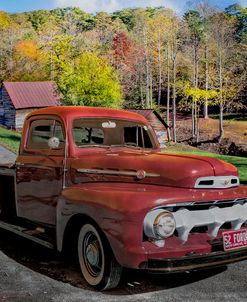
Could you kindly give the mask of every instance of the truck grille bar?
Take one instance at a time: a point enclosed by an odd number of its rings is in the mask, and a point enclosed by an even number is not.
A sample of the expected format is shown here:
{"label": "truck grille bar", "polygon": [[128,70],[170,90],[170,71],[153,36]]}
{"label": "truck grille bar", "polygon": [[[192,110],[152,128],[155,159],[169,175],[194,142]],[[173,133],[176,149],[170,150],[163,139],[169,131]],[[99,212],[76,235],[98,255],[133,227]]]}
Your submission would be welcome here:
{"label": "truck grille bar", "polygon": [[183,205],[180,204],[172,205],[172,211],[169,209],[173,214],[176,222],[176,230],[181,241],[185,243],[188,239],[189,234],[192,233],[193,229],[199,227],[206,227],[208,233],[212,239],[216,238],[219,230],[224,224],[229,223],[233,230],[239,230],[247,221],[247,198],[241,198],[243,199],[214,201],[183,204]]}

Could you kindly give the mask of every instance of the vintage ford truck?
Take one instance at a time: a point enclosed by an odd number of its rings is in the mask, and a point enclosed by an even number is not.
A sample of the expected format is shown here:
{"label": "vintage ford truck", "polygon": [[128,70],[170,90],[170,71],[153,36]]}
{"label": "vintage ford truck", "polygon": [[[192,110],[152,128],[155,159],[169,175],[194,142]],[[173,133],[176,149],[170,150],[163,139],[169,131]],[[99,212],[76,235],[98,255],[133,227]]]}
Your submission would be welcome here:
{"label": "vintage ford truck", "polygon": [[83,276],[90,285],[98,289],[110,289],[118,285],[123,267],[146,270],[156,273],[167,273],[188,271],[224,265],[247,258],[247,187],[239,185],[238,170],[228,163],[209,157],[161,153],[156,136],[149,122],[140,115],[122,110],[85,107],[60,107],[35,110],[25,120],[19,153],[15,164],[0,165],[0,227],[18,234],[59,251],[75,249]]}

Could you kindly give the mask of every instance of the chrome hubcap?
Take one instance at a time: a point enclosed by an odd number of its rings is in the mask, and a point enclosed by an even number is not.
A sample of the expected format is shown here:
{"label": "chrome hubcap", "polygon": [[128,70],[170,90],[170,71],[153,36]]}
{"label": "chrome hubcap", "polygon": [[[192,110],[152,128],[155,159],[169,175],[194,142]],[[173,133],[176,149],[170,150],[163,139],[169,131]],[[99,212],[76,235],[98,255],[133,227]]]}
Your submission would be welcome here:
{"label": "chrome hubcap", "polygon": [[94,241],[93,243],[89,244],[86,249],[86,257],[89,263],[94,266],[98,266],[99,260],[99,251]]}
{"label": "chrome hubcap", "polygon": [[97,238],[93,232],[89,232],[85,235],[83,243],[83,254],[85,265],[87,269],[91,276],[95,277],[99,276],[102,270],[102,253],[101,248],[99,242]]}

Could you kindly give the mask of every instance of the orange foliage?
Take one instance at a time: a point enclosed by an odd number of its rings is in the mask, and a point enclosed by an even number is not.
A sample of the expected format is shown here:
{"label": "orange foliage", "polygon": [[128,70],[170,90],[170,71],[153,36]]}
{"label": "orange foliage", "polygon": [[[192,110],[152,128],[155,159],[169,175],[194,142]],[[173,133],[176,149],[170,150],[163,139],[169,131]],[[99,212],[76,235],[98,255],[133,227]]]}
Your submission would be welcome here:
{"label": "orange foliage", "polygon": [[40,51],[38,46],[37,43],[31,40],[24,40],[26,41],[21,41],[20,43],[16,45],[16,50],[17,54],[23,57],[34,60],[38,60],[39,59],[41,55],[41,51]]}

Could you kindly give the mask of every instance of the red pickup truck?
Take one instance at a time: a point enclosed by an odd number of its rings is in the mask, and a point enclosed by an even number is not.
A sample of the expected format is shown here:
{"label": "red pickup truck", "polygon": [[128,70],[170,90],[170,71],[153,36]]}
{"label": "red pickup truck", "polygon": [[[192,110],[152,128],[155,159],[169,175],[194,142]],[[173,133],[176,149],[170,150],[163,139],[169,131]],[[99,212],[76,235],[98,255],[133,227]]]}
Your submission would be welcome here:
{"label": "red pickup truck", "polygon": [[85,280],[92,286],[98,289],[110,289],[118,285],[123,267],[146,270],[156,273],[169,273],[200,269],[224,265],[247,258],[247,187],[239,185],[238,171],[234,166],[213,158],[190,155],[166,154],[161,152],[154,132],[148,121],[140,115],[122,110],[82,107],[57,107],[37,110],[28,115],[25,121],[19,154],[14,165],[0,165],[0,227],[11,231],[61,252],[65,249],[77,251],[80,267]]}

